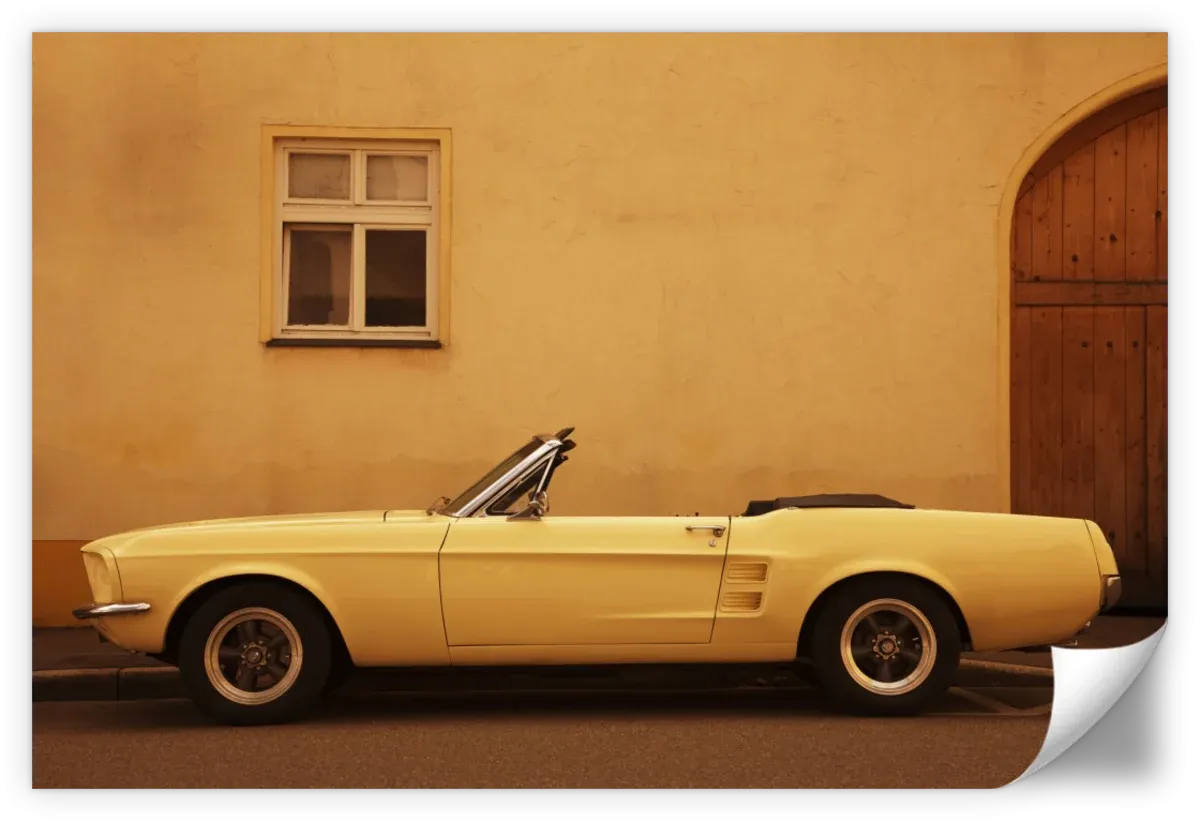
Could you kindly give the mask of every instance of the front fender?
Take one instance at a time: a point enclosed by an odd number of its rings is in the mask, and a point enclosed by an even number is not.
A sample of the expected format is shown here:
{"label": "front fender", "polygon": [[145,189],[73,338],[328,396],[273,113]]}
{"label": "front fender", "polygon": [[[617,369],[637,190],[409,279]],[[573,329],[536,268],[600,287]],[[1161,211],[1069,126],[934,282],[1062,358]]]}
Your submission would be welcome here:
{"label": "front fender", "polygon": [[138,573],[137,562],[127,559],[118,565],[124,570],[123,579],[130,579],[131,583],[123,585],[124,598],[147,602],[151,609],[145,613],[97,618],[97,627],[105,636],[124,649],[151,654],[164,653],[168,629],[172,620],[186,601],[209,583],[246,576],[269,577],[284,580],[305,589],[324,606],[336,623],[340,623],[337,603],[314,577],[300,568],[286,562],[266,560],[223,563],[200,570],[181,569],[181,581],[157,580]]}
{"label": "front fender", "polygon": [[[326,610],[336,623],[340,623],[337,603],[314,576],[302,568],[288,562],[275,560],[256,560],[225,564],[197,574],[178,592],[171,603],[168,623],[190,597],[202,588],[215,582],[242,577],[265,577],[279,579],[301,587],[315,598]],[[165,642],[166,634],[165,624],[159,642]]]}

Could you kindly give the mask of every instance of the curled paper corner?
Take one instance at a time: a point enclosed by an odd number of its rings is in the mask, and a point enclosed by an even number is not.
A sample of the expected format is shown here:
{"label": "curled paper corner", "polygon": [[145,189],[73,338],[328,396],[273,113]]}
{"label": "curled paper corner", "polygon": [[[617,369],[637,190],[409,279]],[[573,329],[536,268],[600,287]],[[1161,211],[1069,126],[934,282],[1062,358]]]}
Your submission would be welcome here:
{"label": "curled paper corner", "polygon": [[1041,750],[1025,772],[1013,784],[1023,780],[1060,756],[1103,718],[1141,672],[1161,639],[1165,624],[1152,635],[1137,643],[1120,647],[1099,649],[1052,648],[1052,660],[1054,675],[1054,691],[1049,725]]}

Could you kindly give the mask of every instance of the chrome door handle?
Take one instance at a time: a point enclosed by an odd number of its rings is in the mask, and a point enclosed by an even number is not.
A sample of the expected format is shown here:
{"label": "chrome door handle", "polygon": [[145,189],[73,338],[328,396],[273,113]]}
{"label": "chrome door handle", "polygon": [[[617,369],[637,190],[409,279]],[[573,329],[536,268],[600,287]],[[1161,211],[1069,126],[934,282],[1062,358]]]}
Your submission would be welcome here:
{"label": "chrome door handle", "polygon": [[725,532],[726,527],[722,525],[690,525],[685,527],[687,531],[709,530],[712,531],[715,536],[721,536]]}

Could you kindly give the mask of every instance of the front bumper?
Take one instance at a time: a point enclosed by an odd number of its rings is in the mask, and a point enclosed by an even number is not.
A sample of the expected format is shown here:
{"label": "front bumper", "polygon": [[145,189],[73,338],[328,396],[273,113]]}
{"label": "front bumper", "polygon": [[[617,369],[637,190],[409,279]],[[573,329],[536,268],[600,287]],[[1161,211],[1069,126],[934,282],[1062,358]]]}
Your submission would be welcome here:
{"label": "front bumper", "polygon": [[1102,593],[1101,610],[1106,611],[1114,607],[1119,600],[1122,593],[1122,581],[1120,575],[1109,575],[1102,578]]}
{"label": "front bumper", "polygon": [[149,603],[110,603],[112,604],[94,605],[76,609],[72,611],[74,617],[81,620],[118,615],[144,613],[151,609]]}

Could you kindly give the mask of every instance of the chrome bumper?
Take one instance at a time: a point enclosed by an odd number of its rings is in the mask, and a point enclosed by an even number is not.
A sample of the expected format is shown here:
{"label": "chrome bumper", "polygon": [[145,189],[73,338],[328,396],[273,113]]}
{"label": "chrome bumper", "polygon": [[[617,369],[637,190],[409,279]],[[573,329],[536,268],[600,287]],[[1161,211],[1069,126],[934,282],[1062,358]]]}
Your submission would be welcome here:
{"label": "chrome bumper", "polygon": [[82,620],[106,616],[130,614],[147,612],[151,609],[149,603],[111,603],[113,604],[95,605],[76,609],[72,611],[75,618]]}
{"label": "chrome bumper", "polygon": [[1122,591],[1122,581],[1120,575],[1104,576],[1103,581],[1101,610],[1106,611],[1112,608],[1119,601]]}

